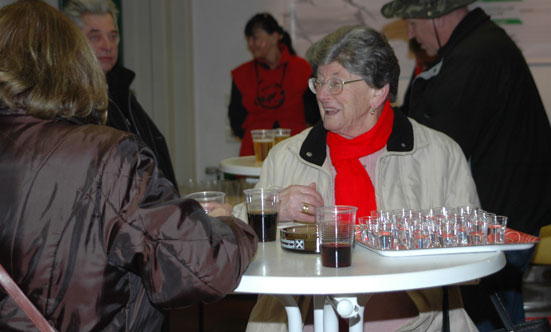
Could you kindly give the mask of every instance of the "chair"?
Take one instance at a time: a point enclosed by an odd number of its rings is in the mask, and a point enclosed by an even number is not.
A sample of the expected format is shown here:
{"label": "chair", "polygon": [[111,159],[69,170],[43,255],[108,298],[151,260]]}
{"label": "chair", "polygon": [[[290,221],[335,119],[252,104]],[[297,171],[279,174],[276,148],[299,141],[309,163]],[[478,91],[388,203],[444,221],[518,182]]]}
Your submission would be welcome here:
{"label": "chair", "polygon": [[551,224],[541,228],[539,233],[540,241],[535,247],[534,253],[530,264],[523,278],[523,287],[524,307],[527,320],[543,317],[548,317],[551,321]]}
{"label": "chair", "polygon": [[551,224],[542,227],[539,234],[540,242],[536,245],[533,257],[531,263],[538,265],[551,265]]}
{"label": "chair", "polygon": [[13,280],[1,264],[0,265],[0,283],[7,292],[14,300],[17,304],[33,322],[41,332],[57,332],[48,322],[44,317],[36,308]]}

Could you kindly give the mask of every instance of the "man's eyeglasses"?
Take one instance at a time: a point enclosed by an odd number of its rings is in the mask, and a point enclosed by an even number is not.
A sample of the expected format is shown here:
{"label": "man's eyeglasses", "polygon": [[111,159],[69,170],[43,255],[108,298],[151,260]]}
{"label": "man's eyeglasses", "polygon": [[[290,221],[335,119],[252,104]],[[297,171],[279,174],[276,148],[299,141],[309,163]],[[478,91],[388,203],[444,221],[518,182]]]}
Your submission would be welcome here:
{"label": "man's eyeglasses", "polygon": [[344,81],[338,78],[331,78],[326,81],[323,81],[317,78],[310,78],[308,81],[309,88],[315,95],[322,89],[325,84],[328,90],[332,95],[336,95],[340,94],[343,90],[345,84],[356,82],[363,81],[363,79],[352,80],[348,81]]}

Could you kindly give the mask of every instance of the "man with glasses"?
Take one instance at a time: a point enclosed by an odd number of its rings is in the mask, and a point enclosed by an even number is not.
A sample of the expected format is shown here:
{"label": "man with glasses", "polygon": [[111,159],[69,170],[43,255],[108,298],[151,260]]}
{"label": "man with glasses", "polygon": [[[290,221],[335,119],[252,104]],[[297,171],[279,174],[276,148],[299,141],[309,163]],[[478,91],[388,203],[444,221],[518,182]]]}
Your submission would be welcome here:
{"label": "man with glasses", "polygon": [[118,54],[120,38],[117,22],[118,11],[114,3],[110,0],[70,0],[65,7],[64,12],[69,17],[79,26],[89,42],[106,77],[109,91],[109,104],[107,125],[125,131],[131,132],[140,137],[153,151],[156,157],[159,168],[168,179],[173,183],[174,187],[178,189],[168,148],[164,137],[134,96],[130,91],[130,86],[136,74],[118,63]]}

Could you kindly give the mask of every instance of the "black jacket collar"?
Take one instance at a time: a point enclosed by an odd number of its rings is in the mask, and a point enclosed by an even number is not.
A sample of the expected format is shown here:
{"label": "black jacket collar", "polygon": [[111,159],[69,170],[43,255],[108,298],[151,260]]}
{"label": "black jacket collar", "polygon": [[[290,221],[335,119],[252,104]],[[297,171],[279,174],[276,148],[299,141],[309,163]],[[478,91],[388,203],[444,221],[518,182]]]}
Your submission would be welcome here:
{"label": "black jacket collar", "polygon": [[[307,136],[302,145],[299,153],[302,158],[311,163],[321,166],[326,158],[326,143],[327,131],[323,126],[323,122],[320,120],[312,129]],[[387,143],[387,151],[403,152],[412,151],[414,142],[413,133],[413,128],[410,122],[402,112],[393,110],[394,114],[394,118],[392,131]]]}
{"label": "black jacket collar", "polygon": [[135,73],[128,69],[117,63],[106,75],[106,78],[109,90],[112,94],[115,91],[125,91],[129,90],[129,88],[135,77]]}
{"label": "black jacket collar", "polygon": [[473,30],[476,29],[482,24],[490,20],[490,18],[481,8],[476,8],[471,11],[461,20],[452,33],[448,42],[438,51],[439,57],[446,57],[451,52],[452,52],[456,45],[463,41],[466,37],[470,35]]}

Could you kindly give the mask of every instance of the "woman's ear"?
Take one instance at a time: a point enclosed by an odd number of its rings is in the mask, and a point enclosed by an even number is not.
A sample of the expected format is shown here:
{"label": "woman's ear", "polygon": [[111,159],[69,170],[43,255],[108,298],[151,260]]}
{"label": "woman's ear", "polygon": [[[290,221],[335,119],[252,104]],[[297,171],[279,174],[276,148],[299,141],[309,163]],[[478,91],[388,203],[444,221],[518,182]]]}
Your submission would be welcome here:
{"label": "woman's ear", "polygon": [[269,35],[275,40],[279,42],[280,41],[283,39],[283,34],[280,33],[276,31],[275,31]]}
{"label": "woman's ear", "polygon": [[383,105],[387,98],[389,93],[389,84],[385,84],[382,88],[378,89],[374,88],[371,89],[372,92],[371,107],[376,109]]}

